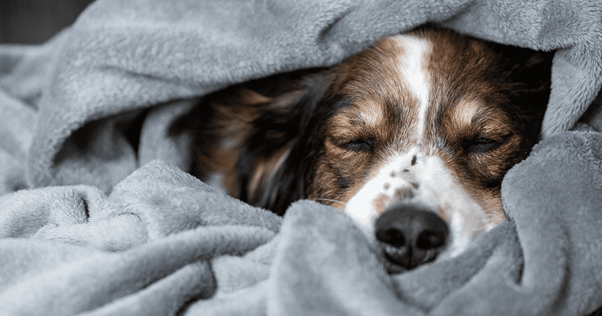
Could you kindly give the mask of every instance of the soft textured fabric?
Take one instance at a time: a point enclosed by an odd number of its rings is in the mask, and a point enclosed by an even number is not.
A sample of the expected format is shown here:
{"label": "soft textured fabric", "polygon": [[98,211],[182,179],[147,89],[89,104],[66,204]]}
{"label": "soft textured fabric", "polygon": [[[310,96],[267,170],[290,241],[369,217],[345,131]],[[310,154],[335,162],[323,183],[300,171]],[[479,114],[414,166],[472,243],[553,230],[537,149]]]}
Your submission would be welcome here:
{"label": "soft textured fabric", "polygon": [[[602,154],[602,135],[596,131],[602,121],[601,101],[593,102],[602,84],[602,6],[598,1],[575,1],[343,0],[332,1],[232,0],[214,1],[100,0],[92,4],[71,27],[41,46],[0,45],[0,308],[0,315],[579,315],[590,313],[602,305]],[[187,174],[191,161],[191,131],[177,127],[178,119],[188,113],[201,96],[229,85],[289,70],[332,65],[366,48],[381,36],[401,33],[429,21],[479,38],[541,50],[556,50],[552,68],[552,90],[542,132],[544,139],[526,160],[509,171],[502,185],[503,204],[510,220],[473,241],[467,251],[454,259],[438,261],[400,275],[387,275],[377,255],[347,216],[333,209],[307,200],[294,203],[283,218],[231,198]]]}

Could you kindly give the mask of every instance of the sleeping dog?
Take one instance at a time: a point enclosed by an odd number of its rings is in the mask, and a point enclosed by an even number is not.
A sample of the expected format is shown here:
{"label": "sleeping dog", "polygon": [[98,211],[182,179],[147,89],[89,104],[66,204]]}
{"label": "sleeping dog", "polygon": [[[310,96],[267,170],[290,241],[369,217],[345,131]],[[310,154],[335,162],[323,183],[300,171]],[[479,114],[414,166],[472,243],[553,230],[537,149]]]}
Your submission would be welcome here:
{"label": "sleeping dog", "polygon": [[371,241],[382,250],[390,272],[402,272],[439,258],[452,257],[463,251],[471,240],[505,220],[500,193],[502,179],[508,170],[527,156],[537,139],[549,92],[551,54],[496,45],[431,26],[425,26],[404,34],[381,39],[365,51],[331,68],[306,70],[274,76],[234,86],[205,97],[193,115],[197,120],[195,175],[206,182],[221,187],[230,195],[280,214],[295,200],[312,199],[339,209],[351,217]]}

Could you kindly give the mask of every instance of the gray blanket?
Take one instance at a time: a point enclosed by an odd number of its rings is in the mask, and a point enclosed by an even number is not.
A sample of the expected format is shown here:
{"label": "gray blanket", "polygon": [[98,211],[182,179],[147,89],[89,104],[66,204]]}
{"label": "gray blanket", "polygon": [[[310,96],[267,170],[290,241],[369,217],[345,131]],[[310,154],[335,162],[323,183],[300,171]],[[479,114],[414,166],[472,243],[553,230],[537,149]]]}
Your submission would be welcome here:
{"label": "gray blanket", "polygon": [[[236,0],[206,1],[172,0],[100,0],[90,6],[72,26],[42,46],[1,45],[0,54],[0,315],[447,315],[585,315],[602,305],[602,137],[594,128],[602,126],[602,106],[593,102],[602,85],[602,8],[598,0],[576,1],[345,0],[329,1]],[[283,218],[231,198],[188,175],[191,160],[189,131],[174,129],[172,124],[192,107],[198,97],[229,85],[285,71],[331,65],[365,48],[380,37],[400,33],[428,21],[483,39],[542,50],[556,50],[552,70],[552,92],[542,131],[544,138],[528,159],[513,168],[504,179],[501,193],[509,220],[476,239],[460,257],[428,264],[404,274],[391,276],[348,217],[333,209],[307,200],[294,203]]]}

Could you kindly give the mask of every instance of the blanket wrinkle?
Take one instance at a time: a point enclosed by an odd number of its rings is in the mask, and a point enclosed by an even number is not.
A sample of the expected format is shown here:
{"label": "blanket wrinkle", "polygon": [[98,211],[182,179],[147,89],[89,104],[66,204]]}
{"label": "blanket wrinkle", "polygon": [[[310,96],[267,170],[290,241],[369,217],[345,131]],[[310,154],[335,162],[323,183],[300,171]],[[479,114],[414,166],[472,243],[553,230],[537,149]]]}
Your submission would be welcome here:
{"label": "blanket wrinkle", "polygon": [[[181,308],[192,299],[201,299],[211,297],[216,286],[215,281],[212,277],[209,264],[204,261],[190,264],[172,274],[142,290],[134,295],[125,296],[124,298],[116,300],[115,304],[105,305],[92,311],[79,314],[83,316],[122,315],[146,315],[150,316],[157,315],[175,315]],[[169,292],[163,294],[163,288],[171,288]]]}
{"label": "blanket wrinkle", "polygon": [[158,161],[153,161],[135,172],[115,187],[114,191],[110,194],[108,202],[112,211],[138,215],[145,224],[150,239],[160,238],[173,233],[193,229],[199,226],[210,226],[237,225],[254,226],[278,232],[280,219],[275,215],[269,217],[257,215],[266,211],[246,205],[240,201],[227,196],[220,191],[173,167],[165,168],[163,164]]}
{"label": "blanket wrinkle", "polygon": [[[525,259],[525,265],[522,282],[526,288],[531,288],[531,292],[545,294],[551,299],[570,310],[586,306],[591,309],[600,304],[598,291],[581,292],[578,301],[572,296],[579,292],[573,289],[583,286],[599,289],[602,278],[590,272],[602,269],[601,245],[597,241],[602,236],[599,228],[602,223],[600,211],[602,204],[601,159],[601,144],[602,136],[596,132],[570,132],[560,136],[556,136],[536,145],[531,156],[524,162],[513,168],[502,188],[502,193],[515,199],[504,198],[505,208],[508,216],[514,218],[520,236]],[[526,220],[529,215],[519,211],[522,207],[536,207],[540,207],[544,216],[538,221]],[[574,202],[574,192],[581,192],[581,199],[578,203]],[[547,278],[554,286],[540,284],[541,278]],[[515,302],[521,302],[528,297],[517,295]],[[570,176],[580,169],[582,177]],[[519,174],[538,175],[537,179]],[[557,197],[553,199],[537,198],[538,196]],[[581,220],[592,225],[580,225]],[[559,179],[562,179],[562,185],[558,185]],[[573,187],[575,191],[566,189]]]}
{"label": "blanket wrinkle", "polygon": [[0,160],[2,163],[0,170],[0,198],[4,193],[13,192],[18,190],[28,188],[25,176],[25,167],[22,161],[26,160],[27,154],[34,135],[32,128],[37,119],[35,111],[20,100],[12,96],[4,90],[0,82],[0,104],[2,107],[2,114],[0,117]]}
{"label": "blanket wrinkle", "polygon": [[[44,232],[58,227],[76,225],[88,222],[88,204],[84,202],[84,196],[91,195],[97,195],[96,188],[84,186],[75,186],[77,187],[51,188],[47,188],[35,190],[23,190],[3,197],[0,206],[4,216],[0,220],[0,233],[3,238],[11,237],[28,238],[36,238],[38,234],[44,234]],[[53,209],[62,210],[58,212],[53,212]]]}
{"label": "blanket wrinkle", "polygon": [[[569,1],[384,0],[284,1],[97,0],[83,12],[74,24],[43,45],[0,45],[0,206],[0,315],[349,315],[585,315],[602,312],[602,247],[599,243],[602,223],[602,123],[602,6],[597,0]],[[231,198],[188,174],[195,158],[190,146],[195,132],[180,124],[204,95],[237,83],[297,69],[331,66],[362,50],[381,37],[401,33],[425,23],[434,23],[485,40],[555,53],[552,66],[552,88],[542,131],[543,141],[536,146],[528,158],[509,171],[501,185],[504,208],[509,220],[475,239],[465,252],[454,258],[436,261],[400,275],[387,275],[378,255],[345,214],[311,201],[298,201],[282,217]]]}

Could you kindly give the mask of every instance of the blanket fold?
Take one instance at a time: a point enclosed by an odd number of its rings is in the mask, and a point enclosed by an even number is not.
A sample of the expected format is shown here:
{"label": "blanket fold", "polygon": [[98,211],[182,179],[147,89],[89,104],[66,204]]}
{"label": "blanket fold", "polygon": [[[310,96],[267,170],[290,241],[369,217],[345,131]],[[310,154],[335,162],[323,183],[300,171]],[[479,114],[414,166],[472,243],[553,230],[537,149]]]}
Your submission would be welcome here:
{"label": "blanket fold", "polygon": [[[598,1],[549,1],[391,0],[279,1],[97,0],[72,25],[42,46],[0,45],[0,207],[0,315],[492,315],[587,315],[602,306],[602,232],[602,135],[602,103],[599,96],[602,81],[602,6]],[[505,44],[555,52],[552,70],[552,91],[542,130],[543,139],[528,158],[508,172],[502,186],[502,198],[509,220],[473,241],[467,251],[455,258],[437,261],[400,275],[387,275],[380,259],[348,217],[334,209],[307,200],[292,204],[283,218],[229,197],[188,174],[194,157],[190,150],[193,132],[178,125],[204,95],[237,83],[291,70],[332,65],[364,49],[380,37],[404,32],[424,23],[433,23],[473,36]]]}

